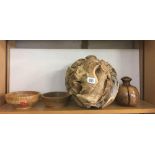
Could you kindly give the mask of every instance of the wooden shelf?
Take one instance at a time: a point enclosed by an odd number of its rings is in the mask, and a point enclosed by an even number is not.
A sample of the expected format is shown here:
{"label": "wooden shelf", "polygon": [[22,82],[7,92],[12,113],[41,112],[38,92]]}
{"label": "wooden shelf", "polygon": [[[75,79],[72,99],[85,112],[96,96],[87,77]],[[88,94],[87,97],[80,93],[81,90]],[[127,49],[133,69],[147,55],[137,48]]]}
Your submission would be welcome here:
{"label": "wooden shelf", "polygon": [[78,107],[76,104],[72,103],[71,103],[67,106],[63,108],[59,109],[55,109],[44,107],[46,106],[42,103],[39,103],[34,106],[33,108],[25,110],[19,110],[15,109],[12,105],[5,104],[5,103],[0,106],[0,113],[3,114],[120,114],[143,113],[155,113],[155,105],[148,103],[144,101],[140,101],[142,102],[136,107],[126,107],[120,106],[115,103],[114,103],[107,107],[103,109],[86,109]]}

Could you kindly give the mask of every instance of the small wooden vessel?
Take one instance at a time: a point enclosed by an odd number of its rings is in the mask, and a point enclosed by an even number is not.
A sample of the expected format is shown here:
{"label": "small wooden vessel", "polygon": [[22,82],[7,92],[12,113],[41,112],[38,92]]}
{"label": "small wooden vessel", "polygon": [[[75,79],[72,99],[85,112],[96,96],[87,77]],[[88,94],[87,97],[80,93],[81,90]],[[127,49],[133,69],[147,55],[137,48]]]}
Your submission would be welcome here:
{"label": "small wooden vessel", "polygon": [[8,104],[12,104],[12,105],[16,106],[17,109],[28,109],[32,107],[33,105],[39,101],[40,93],[35,91],[18,91],[16,92],[12,92],[5,95],[5,99]]}
{"label": "small wooden vessel", "polygon": [[53,108],[60,108],[66,106],[69,101],[69,99],[70,95],[66,92],[47,92],[49,93],[42,94],[41,99],[43,103],[45,103],[46,106]]}

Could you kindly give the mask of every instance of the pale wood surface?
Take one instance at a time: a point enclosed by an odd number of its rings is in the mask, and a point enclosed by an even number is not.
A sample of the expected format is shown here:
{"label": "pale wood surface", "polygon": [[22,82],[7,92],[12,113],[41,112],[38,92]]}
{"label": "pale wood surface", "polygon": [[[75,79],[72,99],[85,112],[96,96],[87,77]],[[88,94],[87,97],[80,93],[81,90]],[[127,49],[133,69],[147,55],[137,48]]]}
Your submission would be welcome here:
{"label": "pale wood surface", "polygon": [[0,41],[0,94],[4,94],[6,91],[6,41]]}
{"label": "pale wood surface", "polygon": [[149,102],[155,104],[155,41],[145,41],[144,44],[144,99]]}
{"label": "pale wood surface", "polygon": [[74,103],[69,103],[66,107],[62,108],[53,109],[51,108],[47,108],[44,103],[37,103],[33,108],[25,110],[19,110],[15,109],[15,107],[11,105],[7,104],[4,101],[2,106],[0,106],[0,114],[122,114],[129,113],[127,114],[134,113],[155,113],[155,105],[142,101],[141,102],[137,107],[126,107],[120,106],[115,103],[112,104],[104,109],[89,109],[81,108]]}

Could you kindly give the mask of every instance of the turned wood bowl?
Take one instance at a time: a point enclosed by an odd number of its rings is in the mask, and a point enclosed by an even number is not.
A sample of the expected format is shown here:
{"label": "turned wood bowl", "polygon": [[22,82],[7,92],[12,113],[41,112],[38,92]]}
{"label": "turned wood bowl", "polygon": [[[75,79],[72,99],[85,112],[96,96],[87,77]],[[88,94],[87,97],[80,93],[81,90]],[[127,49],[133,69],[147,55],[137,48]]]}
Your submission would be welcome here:
{"label": "turned wood bowl", "polygon": [[28,109],[32,107],[33,105],[39,101],[40,93],[35,91],[19,91],[15,92],[12,92],[5,95],[5,99],[8,104],[12,104],[13,105],[18,109]]}
{"label": "turned wood bowl", "polygon": [[42,101],[47,107],[56,108],[61,108],[66,106],[69,101],[70,95],[66,92],[49,92],[41,95]]}

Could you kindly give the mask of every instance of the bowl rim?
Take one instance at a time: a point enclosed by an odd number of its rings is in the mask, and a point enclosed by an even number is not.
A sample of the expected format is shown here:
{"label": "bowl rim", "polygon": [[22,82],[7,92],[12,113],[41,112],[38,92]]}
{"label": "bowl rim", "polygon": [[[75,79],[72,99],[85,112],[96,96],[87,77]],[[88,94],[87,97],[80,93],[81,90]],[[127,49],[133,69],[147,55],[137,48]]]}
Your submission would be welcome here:
{"label": "bowl rim", "polygon": [[[58,99],[63,98],[61,99],[66,98],[67,98],[71,95],[67,92],[63,91],[52,91],[54,92],[49,92],[41,94],[41,97],[44,99]],[[57,93],[64,94],[61,96],[53,96],[49,97],[48,95],[48,97],[44,95],[50,94],[54,94]]]}
{"label": "bowl rim", "polygon": [[15,98],[16,98],[18,96],[19,98],[21,98],[25,97],[26,96],[19,96],[17,95],[22,94],[28,94],[26,95],[27,96],[31,97],[32,95],[32,97],[38,95],[40,95],[40,93],[36,91],[13,91],[15,92],[10,92],[6,94],[5,93],[5,97],[6,97],[10,98],[8,97]]}

